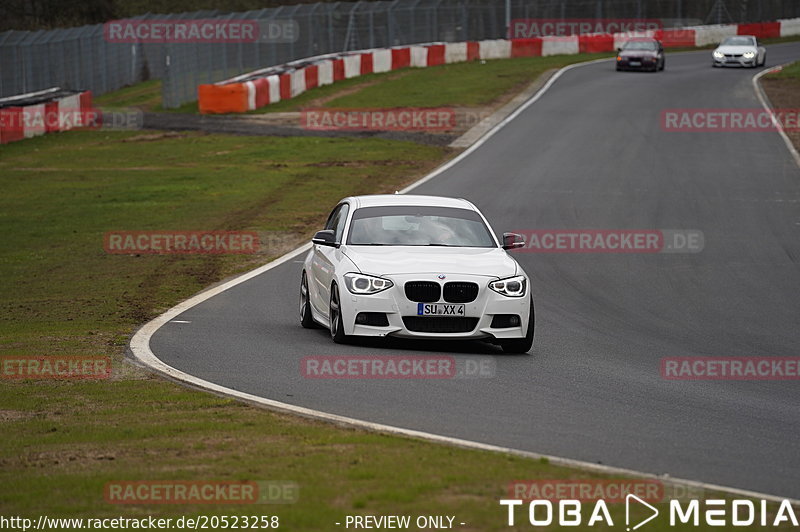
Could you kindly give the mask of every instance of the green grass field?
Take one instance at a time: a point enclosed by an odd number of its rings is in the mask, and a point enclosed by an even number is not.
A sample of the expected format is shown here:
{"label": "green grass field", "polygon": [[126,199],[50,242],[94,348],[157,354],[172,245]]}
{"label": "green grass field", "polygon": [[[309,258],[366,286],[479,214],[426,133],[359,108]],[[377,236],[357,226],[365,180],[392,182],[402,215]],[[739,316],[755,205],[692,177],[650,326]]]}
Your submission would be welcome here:
{"label": "green grass field", "polygon": [[[0,356],[108,355],[113,361],[113,378],[94,382],[0,380],[0,422],[2,426],[0,493],[2,515],[83,517],[278,514],[284,530],[333,530],[346,514],[455,515],[468,531],[508,530],[498,499],[504,497],[511,480],[603,477],[530,459],[456,448],[346,428],[262,410],[156,378],[122,359],[131,332],[149,319],[214,282],[264,263],[284,250],[272,249],[255,256],[108,255],[103,249],[104,232],[122,230],[251,230],[285,235],[287,245],[299,244],[321,225],[331,206],[344,195],[392,191],[423,175],[453,154],[448,149],[380,139],[246,137],[190,133],[78,131],[48,135],[0,147],[0,229],[4,237],[0,246],[0,305]],[[105,483],[136,480],[290,480],[301,486],[298,503],[270,506],[136,504],[122,507],[103,500]],[[481,84],[481,64],[474,63],[457,70],[451,81]],[[539,71],[533,65],[508,86],[523,84]],[[452,102],[479,101],[466,93],[446,96]],[[615,523],[622,523],[624,510],[619,504],[611,508]],[[436,98],[441,86],[431,81],[428,97]],[[648,530],[674,530],[663,524],[648,525]],[[408,101],[424,98],[425,94],[409,94]],[[379,85],[369,88],[380,99]]]}

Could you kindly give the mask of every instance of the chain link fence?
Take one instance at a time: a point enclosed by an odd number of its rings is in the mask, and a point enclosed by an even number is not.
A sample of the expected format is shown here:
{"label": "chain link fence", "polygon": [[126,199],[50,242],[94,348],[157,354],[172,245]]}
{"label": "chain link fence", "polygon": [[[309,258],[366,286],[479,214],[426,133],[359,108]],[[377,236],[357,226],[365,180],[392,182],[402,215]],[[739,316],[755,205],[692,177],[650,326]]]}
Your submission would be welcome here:
{"label": "chain link fence", "polygon": [[[444,42],[501,38],[506,35],[506,0],[395,0],[304,4],[237,13],[206,11],[166,15],[145,15],[128,20],[148,21],[227,20],[253,20],[266,30],[291,22],[292,38],[273,39],[267,30],[253,42],[114,42],[108,39],[103,25],[44,31],[9,31],[0,33],[0,97],[26,93],[57,86],[67,89],[88,89],[97,95],[150,79],[162,79],[162,105],[168,109],[197,100],[197,85],[227,79],[248,71],[327,53],[426,42]],[[593,18],[661,19],[665,27],[742,22],[754,22],[800,17],[800,2],[777,0],[510,0],[510,18],[582,19]]]}

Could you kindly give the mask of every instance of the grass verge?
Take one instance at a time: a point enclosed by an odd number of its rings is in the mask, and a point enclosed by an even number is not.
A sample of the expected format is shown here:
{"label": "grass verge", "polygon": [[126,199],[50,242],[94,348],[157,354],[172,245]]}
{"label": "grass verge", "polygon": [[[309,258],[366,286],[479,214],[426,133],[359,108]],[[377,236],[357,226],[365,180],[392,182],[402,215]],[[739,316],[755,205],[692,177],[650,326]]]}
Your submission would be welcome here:
{"label": "grass verge", "polygon": [[791,124],[787,122],[784,130],[796,149],[800,150],[800,131],[797,127],[797,116],[800,109],[800,62],[795,62],[786,66],[778,72],[766,75],[761,78],[761,84],[769,99],[772,106],[776,109],[790,110],[790,114],[794,117]]}

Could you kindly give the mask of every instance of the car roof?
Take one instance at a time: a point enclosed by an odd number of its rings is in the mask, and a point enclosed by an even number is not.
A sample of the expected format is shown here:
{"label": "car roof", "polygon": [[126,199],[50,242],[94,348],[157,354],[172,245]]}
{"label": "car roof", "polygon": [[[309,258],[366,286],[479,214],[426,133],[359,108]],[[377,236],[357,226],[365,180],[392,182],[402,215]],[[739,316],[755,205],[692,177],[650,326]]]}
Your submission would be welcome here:
{"label": "car roof", "polygon": [[468,209],[477,211],[477,208],[470,202],[465,199],[439,196],[396,194],[381,194],[379,195],[369,195],[355,196],[344,198],[341,202],[348,202],[355,208],[379,206],[422,206],[445,207]]}

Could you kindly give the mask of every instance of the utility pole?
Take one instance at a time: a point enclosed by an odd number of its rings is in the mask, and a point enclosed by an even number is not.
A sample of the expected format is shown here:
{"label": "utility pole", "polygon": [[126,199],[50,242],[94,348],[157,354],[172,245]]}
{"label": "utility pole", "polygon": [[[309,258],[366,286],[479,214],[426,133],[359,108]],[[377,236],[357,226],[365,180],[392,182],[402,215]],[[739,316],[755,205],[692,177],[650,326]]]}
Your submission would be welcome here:
{"label": "utility pole", "polygon": [[505,19],[506,39],[510,39],[512,37],[511,32],[511,0],[505,0]]}

